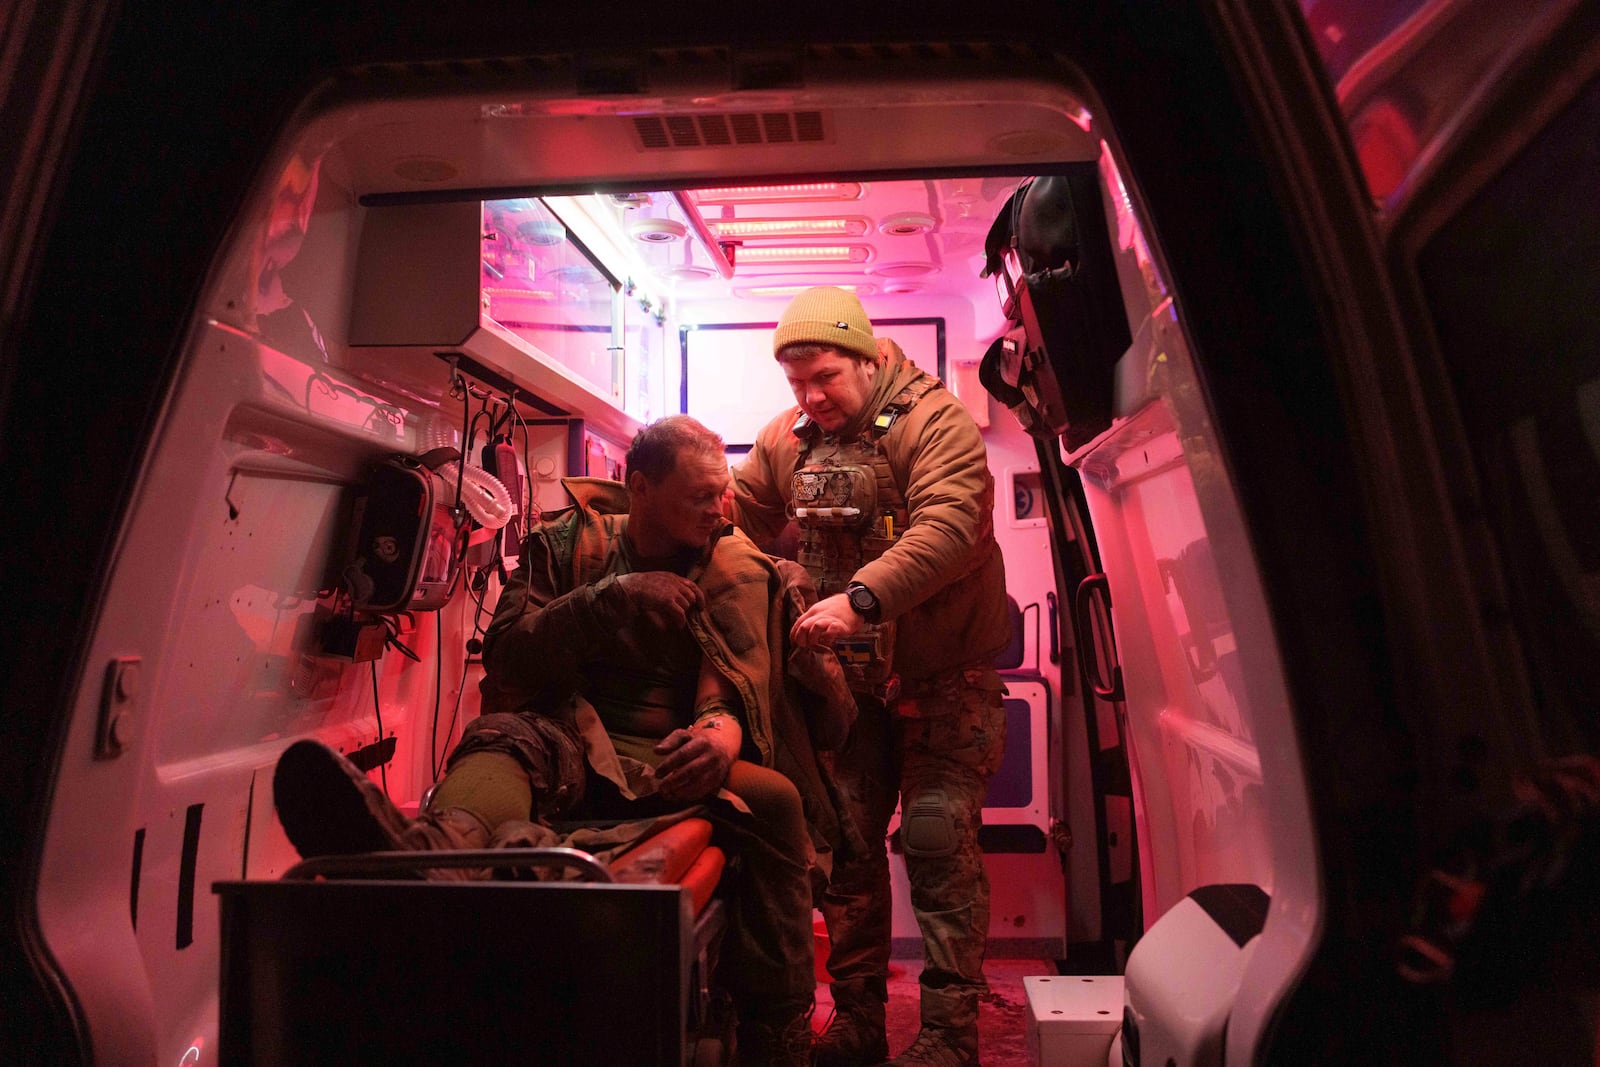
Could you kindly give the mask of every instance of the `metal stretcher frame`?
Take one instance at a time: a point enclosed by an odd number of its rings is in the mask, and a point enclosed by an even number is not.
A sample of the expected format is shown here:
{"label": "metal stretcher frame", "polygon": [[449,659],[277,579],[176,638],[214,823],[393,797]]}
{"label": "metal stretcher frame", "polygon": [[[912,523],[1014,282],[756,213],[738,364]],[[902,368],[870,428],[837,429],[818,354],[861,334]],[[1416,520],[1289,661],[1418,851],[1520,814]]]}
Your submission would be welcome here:
{"label": "metal stretcher frame", "polygon": [[605,868],[586,853],[571,849],[506,849],[433,856],[439,866],[524,867],[535,864],[576,868],[592,881],[432,881],[373,878],[385,870],[415,872],[417,853],[390,853],[324,858],[299,864],[281,880],[219,882],[221,937],[219,1061],[255,1067],[370,1062],[460,1062],[591,1065],[688,1063],[706,1019],[707,969],[724,922],[721,901],[713,900],[697,915],[687,886],[612,883]]}

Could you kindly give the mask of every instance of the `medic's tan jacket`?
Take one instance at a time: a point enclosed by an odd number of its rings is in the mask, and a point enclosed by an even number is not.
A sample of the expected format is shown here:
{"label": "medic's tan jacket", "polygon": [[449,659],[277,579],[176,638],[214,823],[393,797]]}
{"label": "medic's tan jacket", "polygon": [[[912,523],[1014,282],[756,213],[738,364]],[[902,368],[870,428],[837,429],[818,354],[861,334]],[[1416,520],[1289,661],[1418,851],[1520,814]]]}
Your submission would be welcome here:
{"label": "medic's tan jacket", "polygon": [[[1009,640],[1003,561],[993,535],[993,482],[979,428],[959,400],[942,387],[934,387],[896,420],[878,442],[906,504],[910,523],[881,557],[863,564],[854,577],[877,594],[884,619],[898,622],[893,663],[907,685],[958,668],[989,666]],[[796,406],[770,420],[759,433],[750,453],[734,470],[735,522],[760,544],[771,545],[789,520],[786,509],[792,495],[791,475],[802,460],[802,443],[792,430],[801,411]],[[884,406],[913,381],[924,376],[892,340],[878,339],[884,361],[872,399],[839,436],[847,440],[861,435]]]}

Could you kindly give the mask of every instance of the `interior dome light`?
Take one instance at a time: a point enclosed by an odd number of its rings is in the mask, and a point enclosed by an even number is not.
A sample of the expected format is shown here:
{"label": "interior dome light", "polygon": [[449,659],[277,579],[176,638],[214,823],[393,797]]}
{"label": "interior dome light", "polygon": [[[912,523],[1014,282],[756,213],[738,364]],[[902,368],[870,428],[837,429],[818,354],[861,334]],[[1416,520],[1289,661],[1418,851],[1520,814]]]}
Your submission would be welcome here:
{"label": "interior dome light", "polygon": [[560,223],[546,219],[530,219],[517,225],[517,234],[530,245],[547,247],[561,244],[566,239],[566,230]]}
{"label": "interior dome light", "polygon": [[554,268],[547,272],[550,277],[558,279],[563,282],[581,285],[592,285],[605,280],[604,275],[596,268],[582,264],[570,264]]}
{"label": "interior dome light", "polygon": [[703,266],[690,264],[682,264],[666,268],[658,272],[660,276],[676,281],[694,281],[706,279],[714,276],[717,272],[711,268]]}
{"label": "interior dome light", "polygon": [[937,226],[937,220],[931,216],[919,213],[903,213],[885,217],[878,226],[882,233],[892,236],[913,236],[929,232]]}
{"label": "interior dome light", "polygon": [[935,264],[924,262],[892,262],[866,267],[868,273],[891,278],[905,278],[918,277],[938,272],[938,268]]}
{"label": "interior dome light", "polygon": [[629,235],[639,242],[654,244],[664,244],[684,239],[689,231],[684,224],[675,220],[666,218],[641,218],[630,223],[628,229]]}

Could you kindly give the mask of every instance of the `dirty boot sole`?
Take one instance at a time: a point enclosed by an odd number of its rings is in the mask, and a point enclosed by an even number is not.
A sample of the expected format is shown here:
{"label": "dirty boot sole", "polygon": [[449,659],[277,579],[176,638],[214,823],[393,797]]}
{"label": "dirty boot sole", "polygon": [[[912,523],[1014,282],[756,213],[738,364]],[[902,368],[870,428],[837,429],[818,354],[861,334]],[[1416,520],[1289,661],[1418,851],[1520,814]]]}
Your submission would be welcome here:
{"label": "dirty boot sole", "polygon": [[402,849],[407,820],[355,766],[324,745],[310,741],[298,741],[283,752],[275,769],[273,783],[276,811],[288,837],[303,858]]}

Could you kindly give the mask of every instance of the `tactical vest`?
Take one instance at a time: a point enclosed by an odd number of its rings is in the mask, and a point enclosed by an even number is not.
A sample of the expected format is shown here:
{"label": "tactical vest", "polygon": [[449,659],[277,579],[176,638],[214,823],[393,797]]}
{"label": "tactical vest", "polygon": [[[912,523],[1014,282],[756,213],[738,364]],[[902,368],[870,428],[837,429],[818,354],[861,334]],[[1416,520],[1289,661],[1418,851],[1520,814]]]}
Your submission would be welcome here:
{"label": "tactical vest", "polygon": [[[943,383],[924,374],[891,397],[856,440],[847,443],[825,434],[803,413],[791,429],[801,442],[787,510],[801,534],[796,558],[812,577],[820,599],[843,591],[862,565],[884,555],[910,523],[907,505],[881,443],[893,425],[927,393]],[[893,672],[894,622],[866,624],[861,631],[833,644],[853,691],[891,701],[898,692],[898,681]]]}

